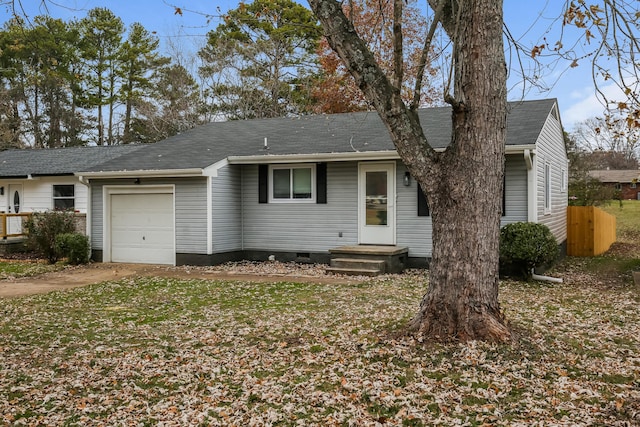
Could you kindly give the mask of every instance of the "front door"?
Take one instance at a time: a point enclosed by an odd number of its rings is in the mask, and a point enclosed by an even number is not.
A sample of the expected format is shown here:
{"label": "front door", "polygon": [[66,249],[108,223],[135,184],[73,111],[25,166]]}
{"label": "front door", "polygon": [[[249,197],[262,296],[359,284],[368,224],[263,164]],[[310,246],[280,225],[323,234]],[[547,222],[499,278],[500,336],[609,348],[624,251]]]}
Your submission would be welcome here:
{"label": "front door", "polygon": [[[22,184],[10,184],[8,187],[8,207],[7,212],[13,214],[22,212],[23,197]],[[22,217],[9,217],[7,223],[7,234],[11,235],[14,234],[22,234]]]}
{"label": "front door", "polygon": [[391,163],[359,163],[359,244],[386,245],[395,245],[395,162]]}

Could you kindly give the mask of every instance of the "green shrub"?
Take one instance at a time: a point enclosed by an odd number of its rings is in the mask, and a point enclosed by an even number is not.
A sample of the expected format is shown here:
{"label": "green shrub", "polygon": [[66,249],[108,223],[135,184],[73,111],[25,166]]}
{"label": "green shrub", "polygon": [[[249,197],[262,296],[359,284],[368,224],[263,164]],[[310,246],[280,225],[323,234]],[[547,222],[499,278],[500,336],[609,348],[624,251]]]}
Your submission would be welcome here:
{"label": "green shrub", "polygon": [[89,263],[90,247],[89,238],[83,234],[77,233],[65,233],[63,234],[59,234],[56,238],[56,248],[59,255],[67,259],[69,263],[75,265]]}
{"label": "green shrub", "polygon": [[27,244],[30,249],[42,255],[52,264],[58,261],[60,256],[56,247],[56,237],[61,234],[75,232],[75,221],[74,212],[62,211],[35,212],[24,224],[28,234],[27,239]]}
{"label": "green shrub", "polygon": [[501,271],[517,275],[524,279],[530,280],[533,268],[544,266],[549,266],[556,260],[559,251],[557,243],[552,233],[546,225],[526,222],[519,222],[506,225],[501,229],[500,242],[500,257]]}

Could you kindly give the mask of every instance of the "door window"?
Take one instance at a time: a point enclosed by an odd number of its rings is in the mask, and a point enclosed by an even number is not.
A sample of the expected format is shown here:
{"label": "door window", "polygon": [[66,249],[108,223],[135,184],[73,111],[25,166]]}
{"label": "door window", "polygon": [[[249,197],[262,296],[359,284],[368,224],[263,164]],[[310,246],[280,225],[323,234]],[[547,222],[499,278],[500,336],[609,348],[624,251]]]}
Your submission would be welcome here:
{"label": "door window", "polygon": [[14,213],[19,213],[20,211],[20,195],[19,191],[16,190],[14,193],[13,199],[13,203]]}
{"label": "door window", "polygon": [[387,173],[386,171],[372,171],[366,173],[366,225],[387,225],[387,208],[388,204]]}

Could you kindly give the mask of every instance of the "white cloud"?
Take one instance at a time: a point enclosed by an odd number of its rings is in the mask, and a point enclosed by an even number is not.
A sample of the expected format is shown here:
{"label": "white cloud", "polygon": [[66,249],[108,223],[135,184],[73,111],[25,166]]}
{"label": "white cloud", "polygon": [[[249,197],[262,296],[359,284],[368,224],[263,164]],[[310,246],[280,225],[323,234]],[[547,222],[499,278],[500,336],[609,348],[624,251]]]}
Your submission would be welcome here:
{"label": "white cloud", "polygon": [[[569,104],[569,106],[563,105],[563,99],[559,100],[563,125],[568,132],[572,131],[576,124],[590,118],[598,116],[602,117],[606,110],[606,106],[602,102],[597,96],[594,88],[591,86],[579,91],[573,91],[569,99],[578,101]],[[609,100],[620,100],[625,99],[624,95],[615,84],[600,87],[600,89]],[[565,98],[564,101],[570,100]]]}

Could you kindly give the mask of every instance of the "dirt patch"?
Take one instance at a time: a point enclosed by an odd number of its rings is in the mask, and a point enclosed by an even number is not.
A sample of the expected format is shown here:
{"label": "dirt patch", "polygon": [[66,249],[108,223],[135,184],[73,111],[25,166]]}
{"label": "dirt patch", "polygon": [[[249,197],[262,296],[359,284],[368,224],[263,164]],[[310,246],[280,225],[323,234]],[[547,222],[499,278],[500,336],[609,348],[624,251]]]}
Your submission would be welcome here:
{"label": "dirt patch", "polygon": [[292,281],[310,283],[339,284],[356,283],[362,280],[341,276],[310,276],[298,275],[294,272],[283,274],[256,274],[234,271],[217,271],[188,267],[175,267],[135,264],[97,263],[86,266],[72,267],[61,271],[43,274],[38,276],[0,281],[0,298],[9,298],[69,289],[112,280],[118,280],[129,277],[168,277],[188,279],[226,280],[263,282]]}

